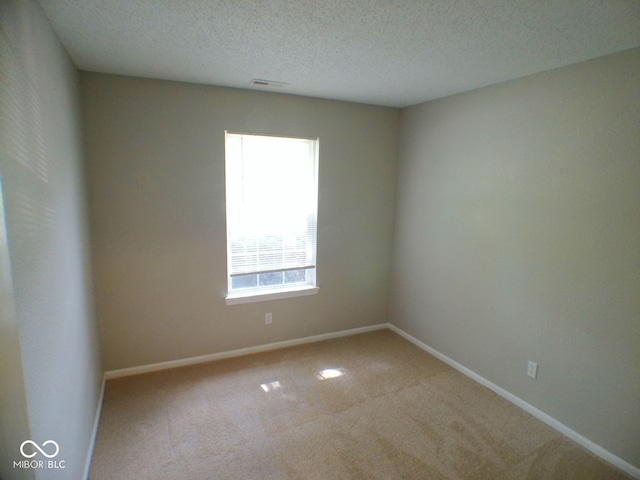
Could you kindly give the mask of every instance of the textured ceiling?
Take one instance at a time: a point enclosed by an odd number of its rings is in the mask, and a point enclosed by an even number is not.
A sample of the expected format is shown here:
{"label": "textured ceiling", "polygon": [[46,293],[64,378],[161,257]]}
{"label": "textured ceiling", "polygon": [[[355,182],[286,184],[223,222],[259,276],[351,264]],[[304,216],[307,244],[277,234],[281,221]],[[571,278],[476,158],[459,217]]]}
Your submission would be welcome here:
{"label": "textured ceiling", "polygon": [[640,0],[233,0],[39,0],[46,14],[78,68],[85,70],[253,89],[250,81],[255,78],[285,82],[291,85],[272,90],[285,93],[401,107],[512,79],[634,47],[640,46]]}

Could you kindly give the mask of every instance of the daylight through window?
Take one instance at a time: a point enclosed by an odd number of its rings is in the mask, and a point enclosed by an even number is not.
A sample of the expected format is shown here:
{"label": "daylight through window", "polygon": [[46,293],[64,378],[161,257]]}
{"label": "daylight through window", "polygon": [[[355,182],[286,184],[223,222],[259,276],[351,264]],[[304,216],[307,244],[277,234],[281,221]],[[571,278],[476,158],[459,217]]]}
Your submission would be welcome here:
{"label": "daylight through window", "polygon": [[298,290],[315,285],[316,262],[318,167],[318,139],[280,137],[226,132],[225,147],[228,281],[229,297],[248,296],[265,293]]}

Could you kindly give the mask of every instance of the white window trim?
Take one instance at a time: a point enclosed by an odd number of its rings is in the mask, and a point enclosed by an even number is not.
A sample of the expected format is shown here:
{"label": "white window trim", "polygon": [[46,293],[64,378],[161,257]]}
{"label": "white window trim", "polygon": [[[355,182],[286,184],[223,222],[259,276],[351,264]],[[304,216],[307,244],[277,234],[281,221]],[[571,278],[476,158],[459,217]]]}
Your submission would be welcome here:
{"label": "white window trim", "polygon": [[225,299],[226,305],[234,305],[257,302],[312,295],[318,294],[319,286],[305,285],[291,288],[268,291],[263,290],[254,292],[242,291],[227,295]]}
{"label": "white window trim", "polygon": [[[307,271],[307,283],[301,284],[280,285],[270,289],[261,288],[257,289],[239,289],[235,291],[230,291],[230,265],[227,266],[228,289],[225,299],[226,305],[233,305],[305,296],[314,295],[318,293],[319,289],[316,278],[317,260],[312,266],[301,268]],[[266,136],[288,138],[295,138],[316,141],[315,154],[316,158],[315,163],[316,188],[315,193],[317,202],[318,190],[317,180],[318,172],[318,137],[291,137],[283,135],[268,135],[238,132],[226,130],[225,134]],[[317,204],[316,206],[316,223],[317,221]],[[229,255],[227,251],[227,261],[229,261]],[[310,272],[312,276],[310,281],[309,276]],[[225,151],[225,164],[226,162],[226,149]],[[312,268],[312,273],[307,269]],[[225,171],[225,182],[226,180],[226,173]]]}

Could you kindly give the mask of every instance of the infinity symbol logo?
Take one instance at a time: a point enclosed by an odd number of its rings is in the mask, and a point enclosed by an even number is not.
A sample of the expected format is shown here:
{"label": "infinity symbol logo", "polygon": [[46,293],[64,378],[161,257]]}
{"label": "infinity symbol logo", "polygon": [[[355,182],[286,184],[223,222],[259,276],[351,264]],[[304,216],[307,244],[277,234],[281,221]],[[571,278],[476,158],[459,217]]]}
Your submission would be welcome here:
{"label": "infinity symbol logo", "polygon": [[55,441],[51,440],[46,441],[41,445],[44,447],[49,444],[54,445],[55,449],[55,453],[51,454],[48,454],[33,441],[31,440],[26,440],[21,444],[20,449],[21,454],[26,458],[33,458],[38,452],[34,452],[31,454],[26,454],[24,451],[24,447],[26,444],[30,444],[38,451],[43,455],[48,458],[52,458],[57,456],[59,452],[59,446]]}

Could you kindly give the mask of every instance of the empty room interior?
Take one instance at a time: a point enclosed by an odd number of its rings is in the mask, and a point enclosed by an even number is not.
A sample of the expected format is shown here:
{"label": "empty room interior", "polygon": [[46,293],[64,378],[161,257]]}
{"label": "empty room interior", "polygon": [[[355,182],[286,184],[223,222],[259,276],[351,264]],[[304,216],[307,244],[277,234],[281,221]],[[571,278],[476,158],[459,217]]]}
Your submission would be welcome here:
{"label": "empty room interior", "polygon": [[640,2],[635,0],[469,1],[301,1],[1,0],[0,13],[0,479],[371,479],[640,479]]}

